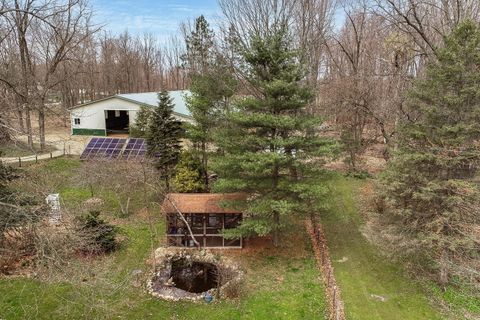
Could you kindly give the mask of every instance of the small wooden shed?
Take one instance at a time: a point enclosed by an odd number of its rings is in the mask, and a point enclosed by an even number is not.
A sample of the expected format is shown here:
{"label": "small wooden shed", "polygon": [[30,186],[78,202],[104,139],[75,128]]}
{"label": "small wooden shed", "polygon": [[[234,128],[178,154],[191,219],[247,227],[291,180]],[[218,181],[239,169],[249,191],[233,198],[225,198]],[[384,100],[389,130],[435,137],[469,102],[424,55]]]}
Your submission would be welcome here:
{"label": "small wooden shed", "polygon": [[194,247],[196,246],[184,221],[178,211],[180,211],[189,225],[196,240],[201,247],[216,248],[242,248],[243,242],[243,238],[229,239],[225,239],[223,235],[224,230],[235,228],[242,222],[242,212],[235,209],[225,208],[221,206],[221,201],[233,201],[245,199],[245,195],[239,194],[222,194],[200,193],[172,193],[167,195],[162,205],[162,209],[166,216],[167,245],[178,247]]}

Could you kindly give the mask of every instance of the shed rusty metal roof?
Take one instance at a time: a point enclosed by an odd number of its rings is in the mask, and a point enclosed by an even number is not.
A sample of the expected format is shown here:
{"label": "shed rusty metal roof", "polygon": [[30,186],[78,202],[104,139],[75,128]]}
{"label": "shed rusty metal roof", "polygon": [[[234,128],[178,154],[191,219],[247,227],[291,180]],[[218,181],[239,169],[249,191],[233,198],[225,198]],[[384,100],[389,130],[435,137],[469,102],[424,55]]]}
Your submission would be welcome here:
{"label": "shed rusty metal roof", "polygon": [[247,198],[245,194],[237,193],[226,194],[212,193],[170,193],[165,198],[162,205],[162,211],[165,213],[178,213],[174,206],[175,205],[181,213],[242,213],[237,209],[220,207],[221,201],[227,201],[244,200]]}

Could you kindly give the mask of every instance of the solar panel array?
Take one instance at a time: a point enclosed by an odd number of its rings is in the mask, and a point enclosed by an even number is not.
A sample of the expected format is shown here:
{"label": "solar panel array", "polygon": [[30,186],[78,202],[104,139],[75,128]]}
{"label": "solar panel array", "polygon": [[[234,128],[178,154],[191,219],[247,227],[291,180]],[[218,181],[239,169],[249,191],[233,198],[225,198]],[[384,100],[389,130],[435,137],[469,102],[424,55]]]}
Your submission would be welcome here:
{"label": "solar panel array", "polygon": [[80,157],[81,160],[104,159],[122,159],[129,160],[142,159],[145,157],[146,149],[146,144],[144,139],[136,138],[127,139],[125,138],[92,138],[84,150]]}
{"label": "solar panel array", "polygon": [[122,159],[128,160],[137,159],[143,159],[145,156],[147,150],[146,149],[146,144],[144,139],[138,138],[130,138],[124,150],[122,155]]}

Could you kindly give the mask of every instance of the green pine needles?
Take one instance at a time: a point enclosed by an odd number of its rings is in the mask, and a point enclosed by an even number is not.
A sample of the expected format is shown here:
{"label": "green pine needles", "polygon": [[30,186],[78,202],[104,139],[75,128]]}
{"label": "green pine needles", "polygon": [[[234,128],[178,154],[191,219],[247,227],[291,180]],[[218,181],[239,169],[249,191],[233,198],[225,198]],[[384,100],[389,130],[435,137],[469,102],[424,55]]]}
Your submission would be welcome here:
{"label": "green pine needles", "polygon": [[313,96],[311,89],[304,84],[304,70],[298,51],[294,50],[286,28],[279,28],[266,37],[252,36],[249,46],[240,48],[239,56],[243,58],[240,70],[249,86],[252,94],[240,97],[226,114],[226,125],[216,134],[216,144],[220,149],[221,155],[214,160],[213,168],[220,178],[213,187],[216,192],[245,192],[249,197],[245,204],[244,220],[240,227],[231,232],[230,236],[272,235],[274,246],[279,244],[281,231],[288,226],[291,217],[301,219],[303,214],[315,212],[317,203],[326,193],[326,188],[317,182],[318,175],[322,170],[321,162],[333,147],[330,141],[312,134],[321,123],[320,119],[306,113],[306,106],[311,103]]}
{"label": "green pine needles", "polygon": [[159,171],[162,179],[164,179],[167,191],[170,189],[170,179],[174,173],[175,166],[179,160],[181,149],[181,139],[184,133],[181,122],[173,116],[173,103],[167,91],[163,91],[158,94],[159,104],[155,109],[150,122],[146,140],[147,144],[147,154],[153,159],[155,166]]}
{"label": "green pine needles", "polygon": [[210,151],[213,141],[213,133],[218,124],[221,120],[223,112],[227,107],[230,97],[234,94],[236,87],[236,82],[231,70],[224,59],[217,51],[214,39],[215,34],[209,28],[209,24],[202,15],[195,20],[195,28],[186,39],[186,53],[183,57],[184,63],[189,75],[189,87],[191,94],[186,97],[187,106],[194,120],[194,124],[187,124],[186,131],[188,139],[192,142],[194,151],[201,159],[203,175],[203,191],[209,191],[209,181],[208,166]]}
{"label": "green pine needles", "polygon": [[137,113],[135,120],[135,125],[131,126],[130,127],[130,136],[133,137],[140,138],[144,138],[147,136],[148,130],[150,126],[150,122],[154,112],[152,108],[150,106],[142,105],[141,104],[140,109]]}
{"label": "green pine needles", "polygon": [[[386,206],[383,216],[390,226],[394,226],[398,229],[397,235],[404,239],[404,244],[411,249],[415,249],[433,263],[432,267],[437,272],[439,283],[444,284],[450,280],[452,275],[465,276],[464,271],[469,269],[458,266],[478,255],[479,243],[473,230],[480,226],[480,189],[476,180],[480,161],[480,27],[471,22],[464,22],[452,34],[445,39],[445,47],[438,52],[439,61],[428,68],[426,79],[417,81],[410,92],[408,104],[411,112],[415,117],[415,121],[406,121],[401,125],[397,150],[382,179],[381,189]],[[400,249],[402,243],[398,242]]]}

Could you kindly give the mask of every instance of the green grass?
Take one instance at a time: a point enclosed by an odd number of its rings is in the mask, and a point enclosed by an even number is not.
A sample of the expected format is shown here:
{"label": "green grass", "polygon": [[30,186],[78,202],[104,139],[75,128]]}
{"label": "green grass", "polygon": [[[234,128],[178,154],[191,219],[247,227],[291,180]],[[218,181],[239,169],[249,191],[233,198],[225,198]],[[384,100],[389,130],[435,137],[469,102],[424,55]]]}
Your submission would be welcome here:
{"label": "green grass", "polygon": [[[47,283],[36,280],[19,278],[0,280],[0,318],[11,319],[322,319],[324,315],[323,289],[318,278],[318,272],[306,238],[302,244],[306,248],[300,248],[301,254],[289,251],[296,248],[262,250],[257,253],[237,257],[247,270],[246,293],[239,301],[223,301],[210,304],[200,303],[177,303],[161,301],[150,296],[143,289],[131,286],[129,276],[132,270],[141,269],[147,273],[150,268],[143,263],[149,256],[151,245],[151,234],[148,226],[143,223],[129,222],[122,227],[128,238],[127,242],[120,251],[89,265],[85,262],[85,267],[90,269],[95,273],[84,282],[77,279],[71,282]],[[155,225],[161,231],[164,225],[160,222]],[[303,232],[303,226],[299,225],[297,231]],[[100,272],[97,266],[102,265]]]}
{"label": "green grass", "polygon": [[4,143],[0,145],[0,157],[17,157],[28,156],[30,155],[47,153],[57,150],[53,146],[47,145],[44,151],[41,151],[40,144],[34,142],[33,150],[24,142],[17,141],[15,142]]}
{"label": "green grass", "polygon": [[55,158],[48,161],[42,163],[36,167],[39,170],[47,172],[45,173],[50,173],[57,172],[61,174],[62,176],[67,177],[72,176],[73,170],[79,168],[82,163],[78,158],[74,157],[65,156],[63,157]]}
{"label": "green grass", "polygon": [[[131,273],[136,268],[144,271],[142,283],[145,283],[151,267],[146,263],[152,250],[161,244],[164,223],[158,212],[154,212],[153,226],[149,224],[145,216],[134,214],[128,217],[119,217],[117,204],[110,189],[100,188],[95,191],[95,196],[104,199],[103,212],[106,218],[119,226],[125,239],[120,250],[108,256],[90,261],[73,258],[68,267],[77,278],[43,281],[35,279],[19,278],[0,279],[0,319],[281,319],[322,319],[326,316],[323,289],[307,237],[301,223],[294,223],[282,248],[276,249],[269,247],[253,250],[244,250],[231,256],[246,269],[245,294],[237,301],[218,301],[212,304],[196,303],[174,303],[161,301],[148,295],[143,288],[133,287]],[[328,210],[321,215],[331,253],[337,281],[341,288],[348,320],[365,319],[371,320],[382,319],[443,319],[432,300],[440,300],[460,311],[479,312],[479,298],[466,291],[449,286],[444,293],[433,284],[429,284],[426,288],[420,283],[408,277],[402,267],[381,255],[379,249],[370,244],[361,233],[363,219],[357,207],[356,197],[368,181],[349,178],[334,174],[329,186],[332,191]],[[27,175],[16,187],[23,190],[29,190],[30,176],[47,190],[58,191],[66,205],[76,207],[91,196],[89,189],[79,183],[79,172],[84,164],[75,158],[63,157],[22,168]],[[132,190],[131,212],[137,212],[141,207],[141,191]],[[379,301],[375,296],[385,297],[386,301]]]}
{"label": "green grass", "polygon": [[[37,180],[44,180],[42,192],[60,193],[61,199],[65,206],[75,209],[82,206],[83,202],[92,197],[91,189],[83,182],[85,172],[82,172],[82,167],[86,165],[76,157],[65,156],[45,161],[37,164],[31,163],[25,166],[23,172]],[[118,217],[122,216],[120,210],[118,200],[116,195],[109,184],[109,181],[105,180],[101,185],[94,186],[93,191],[93,196],[103,200],[103,204],[100,208],[104,214],[114,217]],[[140,207],[142,203],[142,190],[137,190],[133,189],[127,193],[131,198],[130,205],[132,212]],[[14,185],[17,185],[17,189],[27,191],[35,191],[28,189],[32,186],[21,181],[19,185],[14,181]],[[125,195],[121,194],[121,201],[126,202]],[[128,181],[125,181],[125,185],[128,186]]]}
{"label": "green grass", "polygon": [[429,283],[428,287],[432,292],[436,298],[445,302],[449,305],[448,306],[454,313],[459,314],[467,313],[471,315],[470,319],[479,318],[480,316],[480,296],[471,288],[466,287],[464,284],[460,283],[447,286],[445,290],[441,290],[435,283]]}
{"label": "green grass", "polygon": [[[282,247],[260,246],[253,250],[231,251],[230,258],[238,262],[246,272],[244,292],[239,300],[217,301],[210,304],[181,302],[177,303],[162,301],[147,294],[144,285],[152,269],[147,261],[153,249],[161,245],[164,228],[164,220],[157,209],[153,212],[153,223],[143,214],[139,214],[141,193],[132,192],[132,215],[124,218],[108,214],[106,218],[120,227],[123,240],[119,250],[107,256],[89,260],[80,257],[72,258],[61,270],[55,271],[59,275],[49,278],[0,278],[0,319],[230,319],[324,319],[325,311],[324,292],[308,237],[301,222],[293,223]],[[64,203],[77,205],[90,197],[89,190],[78,184],[78,170],[85,164],[72,158],[59,158],[23,168],[28,176],[17,184],[16,188],[29,190],[32,179],[27,178],[30,174],[47,189],[59,190]],[[142,287],[134,287],[131,272],[137,269],[143,270]],[[115,211],[114,204],[108,198],[112,196],[106,190],[96,195],[105,201],[107,210]]]}
{"label": "green grass", "polygon": [[[411,319],[442,319],[440,313],[434,308],[420,285],[408,277],[398,263],[392,262],[380,254],[378,250],[368,242],[361,233],[362,218],[356,207],[355,196],[359,194],[365,180],[361,181],[336,175],[330,184],[332,195],[330,203],[330,209],[322,215],[321,219],[324,226],[337,281],[341,288],[346,311],[347,318],[351,320],[364,319],[368,320]],[[381,301],[374,296],[384,297],[386,301]]]}

